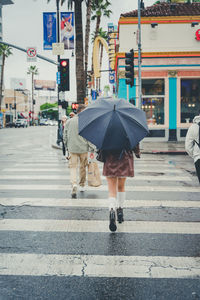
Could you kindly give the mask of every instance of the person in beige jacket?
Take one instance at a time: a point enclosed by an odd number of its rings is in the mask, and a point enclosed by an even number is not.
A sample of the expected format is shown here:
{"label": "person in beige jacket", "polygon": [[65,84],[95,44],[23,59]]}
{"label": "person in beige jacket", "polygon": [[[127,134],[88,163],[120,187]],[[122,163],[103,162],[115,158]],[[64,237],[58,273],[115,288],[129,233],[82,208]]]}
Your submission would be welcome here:
{"label": "person in beige jacket", "polygon": [[200,112],[199,110],[199,115],[195,116],[193,120],[193,123],[188,130],[185,141],[185,148],[190,157],[192,157],[193,158],[199,182],[200,184],[200,140],[199,136],[200,136],[199,132],[200,128]]}
{"label": "person in beige jacket", "polygon": [[[72,193],[71,191],[72,198],[76,198],[78,189],[77,182],[77,171],[79,168],[79,189],[82,193],[85,189],[86,177],[86,169],[88,162],[88,151],[93,151],[95,147],[90,143],[78,134],[78,115],[77,115],[67,121],[64,130],[64,136],[63,134],[64,143],[69,155],[67,158],[69,159],[70,176],[70,180],[72,187]],[[86,108],[83,104],[79,104],[79,106],[77,110],[77,114]]]}

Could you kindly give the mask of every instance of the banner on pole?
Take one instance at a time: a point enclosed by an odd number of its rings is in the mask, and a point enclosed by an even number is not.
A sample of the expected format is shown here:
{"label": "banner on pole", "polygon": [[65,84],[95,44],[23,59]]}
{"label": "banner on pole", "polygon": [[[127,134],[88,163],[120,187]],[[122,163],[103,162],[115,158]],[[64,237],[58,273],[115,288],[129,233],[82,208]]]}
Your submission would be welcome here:
{"label": "banner on pole", "polygon": [[61,15],[61,43],[64,43],[64,49],[74,49],[74,13],[72,12],[61,12],[60,17]]}
{"label": "banner on pole", "polygon": [[43,13],[43,49],[46,50],[52,50],[52,43],[56,43],[56,14],[55,12],[51,12],[49,13]]}

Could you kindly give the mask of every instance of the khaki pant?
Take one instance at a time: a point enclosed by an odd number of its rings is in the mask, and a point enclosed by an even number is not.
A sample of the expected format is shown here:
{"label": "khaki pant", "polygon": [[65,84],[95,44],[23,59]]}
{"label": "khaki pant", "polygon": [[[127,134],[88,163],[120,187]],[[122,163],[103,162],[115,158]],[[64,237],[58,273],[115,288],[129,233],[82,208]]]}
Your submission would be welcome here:
{"label": "khaki pant", "polygon": [[70,153],[69,163],[70,173],[70,181],[72,185],[77,184],[77,171],[79,167],[79,184],[80,186],[84,186],[86,181],[86,169],[88,162],[88,154],[87,152],[85,153],[80,153],[82,154],[76,153]]}

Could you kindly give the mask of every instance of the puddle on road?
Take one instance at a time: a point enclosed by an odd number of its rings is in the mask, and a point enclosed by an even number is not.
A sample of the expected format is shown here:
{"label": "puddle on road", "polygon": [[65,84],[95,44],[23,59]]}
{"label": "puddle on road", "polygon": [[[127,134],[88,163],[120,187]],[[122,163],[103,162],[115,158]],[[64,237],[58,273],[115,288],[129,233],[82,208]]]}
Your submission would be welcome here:
{"label": "puddle on road", "polygon": [[138,174],[142,175],[151,176],[156,176],[165,175],[165,173],[161,172],[139,172]]}

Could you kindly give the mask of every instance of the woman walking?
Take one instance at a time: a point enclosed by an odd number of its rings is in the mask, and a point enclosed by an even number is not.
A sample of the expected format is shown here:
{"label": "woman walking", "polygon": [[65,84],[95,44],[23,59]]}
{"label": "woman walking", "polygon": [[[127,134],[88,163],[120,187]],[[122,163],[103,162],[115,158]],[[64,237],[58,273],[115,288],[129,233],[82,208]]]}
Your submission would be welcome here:
{"label": "woman walking", "polygon": [[123,209],[124,203],[126,196],[125,187],[126,177],[134,177],[134,166],[133,151],[138,159],[140,157],[140,153],[139,144],[131,151],[123,150],[121,151],[117,150],[109,151],[103,151],[103,161],[104,159],[103,175],[107,178],[109,197],[109,228],[112,232],[116,231],[117,227],[116,222],[116,216],[117,214],[117,219],[120,224],[124,221]]}

